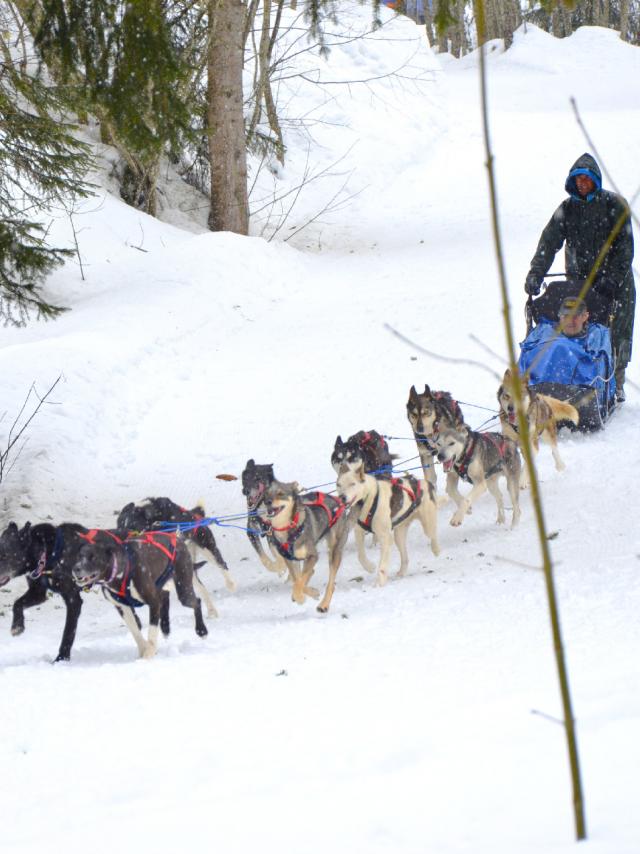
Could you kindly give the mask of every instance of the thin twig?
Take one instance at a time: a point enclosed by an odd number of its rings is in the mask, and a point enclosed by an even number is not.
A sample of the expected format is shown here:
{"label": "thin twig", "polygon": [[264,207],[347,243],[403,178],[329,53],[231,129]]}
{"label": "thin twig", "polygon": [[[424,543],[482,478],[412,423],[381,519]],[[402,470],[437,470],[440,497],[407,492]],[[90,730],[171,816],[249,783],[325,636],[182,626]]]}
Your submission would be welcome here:
{"label": "thin twig", "polygon": [[487,162],[491,216],[495,250],[498,267],[504,324],[510,367],[513,374],[519,433],[521,437],[521,448],[529,475],[532,500],[543,561],[544,574],[558,677],[561,696],[571,775],[576,836],[578,840],[586,839],[586,825],[577,741],[567,670],[564,654],[552,563],[537,475],[523,403],[523,382],[516,365],[514,341],[498,211],[498,202],[489,129],[486,59],[486,33],[485,0],[476,0],[475,4],[480,63],[481,108],[483,132]]}
{"label": "thin twig", "polygon": [[452,364],[465,364],[477,367],[491,374],[495,379],[499,380],[502,378],[495,371],[483,363],[475,360],[469,359],[449,357],[427,350],[400,332],[389,324],[385,322],[384,328],[396,337],[419,352],[432,358]]}

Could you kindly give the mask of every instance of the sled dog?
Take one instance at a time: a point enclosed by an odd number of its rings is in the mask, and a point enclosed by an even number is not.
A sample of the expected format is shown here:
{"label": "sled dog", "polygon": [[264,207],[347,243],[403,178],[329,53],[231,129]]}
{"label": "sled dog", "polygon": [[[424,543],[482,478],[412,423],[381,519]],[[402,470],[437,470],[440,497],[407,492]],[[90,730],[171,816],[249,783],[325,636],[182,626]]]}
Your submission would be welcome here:
{"label": "sled dog", "polygon": [[267,528],[269,541],[287,563],[293,582],[292,599],[299,604],[303,603],[307,595],[318,599],[318,591],[308,586],[318,560],[318,543],[326,537],[329,555],[329,577],[322,600],[316,609],[323,613],[328,611],[335,587],[335,580],[341,561],[350,526],[346,504],[339,498],[320,492],[312,492],[301,494],[297,483],[285,483],[275,480],[266,490],[258,512],[262,521]]}
{"label": "sled dog", "polygon": [[414,520],[419,520],[427,537],[430,541],[433,554],[437,556],[439,552],[437,533],[437,509],[434,486],[430,483],[418,480],[409,475],[388,480],[367,475],[362,461],[354,471],[345,463],[341,466],[337,482],[337,489],[342,499],[353,508],[352,513],[356,515],[355,533],[359,560],[364,569],[371,573],[375,571],[375,566],[367,557],[364,545],[365,532],[372,532],[381,550],[377,573],[376,584],[382,587],[387,581],[392,539],[400,553],[401,563],[397,575],[401,577],[406,574],[408,563],[406,543],[408,528]]}
{"label": "sled dog", "polygon": [[0,536],[0,588],[19,575],[25,577],[28,585],[27,591],[15,600],[13,607],[11,634],[17,636],[25,631],[24,610],[42,605],[50,593],[57,593],[63,598],[66,609],[66,617],[60,645],[55,662],[70,660],[82,606],[82,597],[71,575],[71,564],[77,552],[79,542],[76,534],[88,530],[78,524],[65,524],[57,526],[46,523],[32,525],[28,522],[20,529],[12,521]]}
{"label": "sled dog", "polygon": [[[108,543],[93,536],[94,531],[86,535],[78,535],[85,541],[79,550],[72,570],[74,581],[79,588],[87,589],[97,584],[102,586],[106,598],[120,610],[143,658],[152,658],[157,651],[158,629],[163,608],[164,587],[169,581],[173,581],[180,603],[194,611],[196,634],[202,637],[208,634],[202,615],[201,602],[193,589],[193,562],[184,540],[176,533],[147,532],[121,543],[115,539]],[[149,608],[149,625],[148,638],[146,642],[130,609],[147,604]]]}
{"label": "sled dog", "polygon": [[[517,525],[520,517],[519,496],[519,481],[521,470],[520,457],[516,443],[500,433],[481,433],[470,430],[464,423],[460,428],[441,431],[435,441],[438,459],[442,464],[447,476],[446,492],[458,506],[449,523],[454,526],[461,525],[473,502],[487,489],[494,497],[498,508],[497,523],[502,525],[505,521],[504,504],[498,482],[500,476],[506,476],[508,491],[513,507],[511,528]],[[471,491],[463,498],[458,489],[459,478],[473,485]]]}
{"label": "sled dog", "polygon": [[[571,404],[546,395],[538,394],[532,386],[526,384],[526,374],[523,378],[523,408],[528,424],[533,454],[538,452],[540,437],[550,445],[557,472],[566,469],[559,453],[557,439],[557,422],[569,421],[577,426],[579,421],[579,411]],[[507,369],[497,393],[500,410],[499,415],[503,434],[520,445],[521,441],[518,429],[516,403],[511,370]],[[529,484],[528,470],[523,464],[520,479],[520,488],[527,488]]]}
{"label": "sled dog", "polygon": [[[242,473],[242,491],[246,499],[248,512],[247,523],[247,535],[261,562],[268,571],[285,575],[288,571],[287,564],[278,551],[274,549],[268,536],[271,527],[264,522],[259,513],[264,497],[265,491],[275,480],[273,468],[273,464],[255,464],[254,459],[249,459]],[[263,546],[263,540],[266,536],[273,557],[267,554]]]}
{"label": "sled dog", "polygon": [[346,442],[342,440],[341,435],[337,436],[331,458],[331,465],[338,474],[343,464],[354,470],[363,462],[365,472],[374,474],[379,477],[390,477],[395,456],[390,453],[386,440],[374,430],[369,431],[361,431],[349,437]]}
{"label": "sled dog", "polygon": [[449,392],[441,391],[431,391],[429,386],[425,384],[424,392],[418,393],[414,386],[411,387],[407,404],[407,416],[415,437],[424,473],[425,480],[436,486],[437,479],[434,464],[434,459],[436,454],[435,441],[440,432],[446,429],[460,427],[464,422],[463,416],[458,403],[454,400]]}
{"label": "sled dog", "polygon": [[[161,528],[164,523],[178,523],[182,525],[180,532],[185,540],[211,555],[222,572],[225,586],[232,593],[236,588],[235,582],[232,578],[228,567],[220,552],[211,529],[206,525],[198,525],[206,516],[203,506],[197,506],[189,510],[164,497],[147,498],[142,504],[128,503],[118,514],[116,525],[118,529],[136,532],[141,532]],[[207,607],[208,616],[218,616],[210,596],[195,569],[194,576],[194,584]]]}

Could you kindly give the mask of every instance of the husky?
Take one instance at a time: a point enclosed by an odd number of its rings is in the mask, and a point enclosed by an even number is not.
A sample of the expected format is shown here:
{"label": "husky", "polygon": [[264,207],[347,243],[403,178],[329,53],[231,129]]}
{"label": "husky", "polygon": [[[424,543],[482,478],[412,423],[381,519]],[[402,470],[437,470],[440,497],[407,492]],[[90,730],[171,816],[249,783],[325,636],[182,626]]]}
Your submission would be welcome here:
{"label": "husky", "polygon": [[390,477],[393,466],[393,461],[396,457],[390,453],[386,440],[374,430],[369,431],[361,431],[349,437],[347,441],[343,441],[340,435],[337,436],[331,458],[331,464],[336,473],[340,473],[341,467],[345,464],[354,471],[363,462],[365,472],[374,474],[379,477]]}
{"label": "husky", "polygon": [[[565,469],[565,465],[559,454],[557,438],[557,426],[559,422],[568,421],[578,426],[579,420],[578,410],[571,404],[546,395],[538,394],[533,387],[528,385],[526,375],[522,377],[523,400],[523,410],[528,423],[532,451],[534,455],[538,452],[540,437],[550,445],[557,472]],[[500,410],[499,415],[503,434],[521,446],[521,438],[518,432],[516,401],[511,370],[507,369],[497,393]],[[529,487],[529,476],[526,466],[522,466],[520,489]]]}
{"label": "husky", "polygon": [[[236,584],[218,547],[211,529],[206,525],[199,525],[206,517],[205,510],[201,505],[188,510],[165,497],[152,497],[139,504],[129,503],[118,514],[116,525],[118,529],[136,532],[150,531],[162,527],[163,523],[178,524],[185,541],[203,551],[208,552],[214,559],[221,571],[226,589],[230,592],[236,591]],[[194,582],[199,594],[205,602],[209,617],[217,616],[217,612],[210,596],[195,570]]]}
{"label": "husky", "polygon": [[288,566],[293,581],[292,600],[299,604],[303,603],[307,595],[313,598],[319,598],[318,591],[308,586],[318,559],[318,543],[326,536],[329,555],[329,577],[323,598],[316,609],[325,614],[329,609],[335,586],[335,581],[350,528],[348,509],[342,499],[320,492],[300,493],[298,483],[285,483],[274,480],[264,493],[263,501],[258,511],[263,524],[268,527],[268,539]]}
{"label": "husky", "polygon": [[[193,588],[193,561],[184,540],[176,533],[147,532],[121,543],[115,539],[108,543],[93,536],[94,532],[78,535],[85,541],[78,551],[72,570],[73,578],[78,588],[86,590],[97,584],[101,586],[107,600],[113,603],[122,615],[138,647],[140,658],[152,658],[157,652],[158,630],[163,608],[163,589],[169,581],[173,581],[180,603],[194,611],[196,634],[204,638],[208,633],[202,614],[201,602]],[[149,608],[149,623],[148,640],[144,639],[137,622],[133,617],[131,609],[147,604]]]}
{"label": "husky", "polygon": [[406,574],[408,563],[406,543],[408,528],[414,520],[419,520],[430,543],[433,554],[437,556],[440,552],[437,535],[437,507],[434,488],[431,483],[419,480],[409,475],[388,480],[374,477],[366,473],[362,462],[354,471],[345,462],[341,467],[337,481],[337,488],[341,498],[353,508],[357,523],[355,533],[359,560],[364,569],[371,573],[375,571],[375,566],[367,557],[364,545],[365,533],[372,532],[380,546],[380,559],[377,572],[376,585],[383,586],[387,581],[392,538],[400,552],[401,562],[397,575],[401,577]]}
{"label": "husky", "polygon": [[407,416],[413,430],[419,453],[425,479],[436,488],[437,478],[434,466],[434,460],[436,453],[435,440],[441,431],[452,428],[457,429],[463,425],[464,419],[458,403],[454,400],[449,392],[441,391],[431,391],[429,386],[425,384],[424,392],[418,394],[414,386],[411,387],[407,404]]}
{"label": "husky", "polygon": [[[521,472],[521,461],[516,443],[502,434],[494,432],[481,433],[473,431],[464,423],[460,428],[443,430],[436,439],[437,456],[447,475],[446,492],[456,504],[457,509],[450,521],[451,526],[460,526],[475,499],[487,489],[494,496],[498,508],[497,523],[502,525],[505,521],[504,504],[498,482],[500,475],[506,476],[508,491],[513,507],[511,528],[515,527],[520,519],[519,492],[519,480]],[[472,490],[464,498],[458,490],[459,478],[472,484]]]}
{"label": "husky", "polygon": [[66,609],[66,617],[61,641],[55,662],[70,660],[82,606],[82,597],[71,576],[70,563],[77,547],[77,533],[87,531],[83,526],[74,524],[55,526],[47,523],[32,525],[28,521],[21,529],[12,521],[0,536],[0,587],[19,576],[26,577],[28,590],[14,601],[11,634],[17,636],[25,631],[24,611],[29,608],[42,605],[52,591],[62,596]]}
{"label": "husky", "polygon": [[[273,464],[255,464],[254,459],[249,459],[242,473],[242,491],[246,499],[248,512],[247,523],[247,535],[261,562],[268,571],[277,573],[281,576],[289,572],[288,566],[278,551],[273,547],[268,535],[270,527],[259,514],[266,490],[275,480]],[[270,559],[262,545],[262,537],[267,537],[272,554]]]}

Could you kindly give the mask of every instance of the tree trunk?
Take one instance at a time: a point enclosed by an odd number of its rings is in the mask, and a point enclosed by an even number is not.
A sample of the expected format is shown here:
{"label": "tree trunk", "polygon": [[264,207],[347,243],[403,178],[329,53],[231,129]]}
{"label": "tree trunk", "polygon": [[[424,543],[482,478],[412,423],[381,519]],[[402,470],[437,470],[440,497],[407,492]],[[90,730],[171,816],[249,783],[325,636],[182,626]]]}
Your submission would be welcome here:
{"label": "tree trunk", "polygon": [[629,0],[621,0],[620,7],[620,36],[622,40],[627,41],[629,40],[628,28],[629,26]]}
{"label": "tree trunk", "polygon": [[248,205],[246,152],[242,78],[243,60],[243,36],[246,8],[242,0],[209,0],[208,106],[207,115],[211,178],[211,205],[208,224],[212,231],[230,231],[240,234],[248,234]]}
{"label": "tree trunk", "polygon": [[437,39],[436,37],[433,16],[433,8],[431,0],[425,0],[424,6],[425,22],[425,28],[427,37],[429,44],[432,48],[436,46]]}

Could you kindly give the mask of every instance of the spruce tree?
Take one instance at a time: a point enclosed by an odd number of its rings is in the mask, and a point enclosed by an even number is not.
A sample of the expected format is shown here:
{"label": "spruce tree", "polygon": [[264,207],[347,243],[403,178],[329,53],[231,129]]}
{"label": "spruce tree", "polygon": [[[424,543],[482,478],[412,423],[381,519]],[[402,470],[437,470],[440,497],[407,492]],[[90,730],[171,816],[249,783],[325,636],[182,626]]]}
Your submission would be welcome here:
{"label": "spruce tree", "polygon": [[4,29],[0,37],[0,317],[6,324],[23,325],[30,316],[48,318],[56,316],[65,309],[48,302],[41,293],[41,285],[49,272],[71,254],[72,250],[52,247],[47,244],[42,218],[51,203],[89,194],[90,188],[83,180],[90,163],[88,148],[72,136],[73,127],[60,119],[65,105],[60,93],[37,77],[27,67],[25,61],[17,62],[12,55]]}
{"label": "spruce tree", "polygon": [[185,12],[175,0],[40,0],[32,5],[29,23],[38,51],[58,80],[73,89],[77,105],[96,115],[102,123],[103,140],[117,146],[125,164],[120,178],[122,198],[130,204],[154,215],[156,211],[156,186],[161,155],[177,145],[181,135],[189,132],[190,115],[186,103],[183,84],[191,70],[182,60],[173,15]]}

